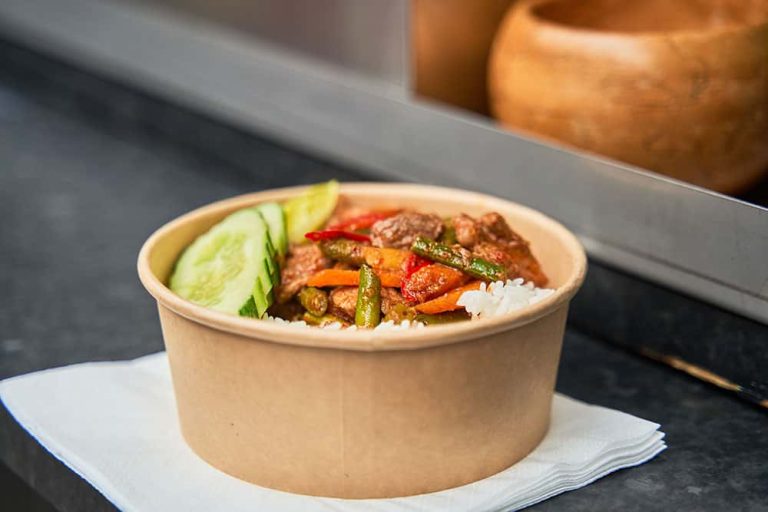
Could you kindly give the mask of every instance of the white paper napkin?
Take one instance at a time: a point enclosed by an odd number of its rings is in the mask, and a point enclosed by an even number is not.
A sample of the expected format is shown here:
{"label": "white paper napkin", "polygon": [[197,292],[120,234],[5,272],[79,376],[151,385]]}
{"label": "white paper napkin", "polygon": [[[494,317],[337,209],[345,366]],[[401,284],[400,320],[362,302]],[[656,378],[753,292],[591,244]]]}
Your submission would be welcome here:
{"label": "white paper napkin", "polygon": [[476,511],[517,510],[566,491],[582,487],[614,471],[643,463],[666,448],[657,424],[610,409],[588,405],[558,394],[554,400],[551,430],[538,448],[522,461],[495,476],[461,487],[424,495],[392,499],[350,500],[308,497],[266,489],[226,475],[199,459],[185,444],[179,431],[166,354],[160,353],[131,361],[82,364],[24,375],[0,382],[0,397],[17,421],[56,457],[90,483],[119,508],[126,511],[289,511],[319,510],[341,512],[384,511]]}

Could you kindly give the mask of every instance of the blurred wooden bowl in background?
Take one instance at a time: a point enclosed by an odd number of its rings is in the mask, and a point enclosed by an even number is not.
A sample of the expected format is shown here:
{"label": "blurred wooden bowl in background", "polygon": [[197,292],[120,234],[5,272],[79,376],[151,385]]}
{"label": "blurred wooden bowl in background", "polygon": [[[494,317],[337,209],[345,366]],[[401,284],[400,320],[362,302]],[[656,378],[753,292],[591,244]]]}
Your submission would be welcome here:
{"label": "blurred wooden bowl in background", "polygon": [[760,178],[768,168],[768,0],[535,0],[519,2],[503,20],[493,47],[489,72],[490,97],[493,114],[507,127],[548,137],[574,146],[725,193],[739,192]]}
{"label": "blurred wooden bowl in background", "polygon": [[488,100],[487,71],[489,51],[500,22],[514,0],[411,0],[411,44],[413,87],[418,95],[484,114],[489,114]]}

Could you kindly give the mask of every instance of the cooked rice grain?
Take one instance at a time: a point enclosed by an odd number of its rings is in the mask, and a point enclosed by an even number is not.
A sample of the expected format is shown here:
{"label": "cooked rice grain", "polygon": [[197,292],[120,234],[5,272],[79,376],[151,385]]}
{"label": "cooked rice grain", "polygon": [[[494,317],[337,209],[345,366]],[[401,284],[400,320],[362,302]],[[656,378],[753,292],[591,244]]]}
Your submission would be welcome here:
{"label": "cooked rice grain", "polygon": [[539,302],[554,293],[553,289],[536,288],[532,283],[524,283],[522,278],[504,281],[498,281],[487,285],[483,282],[478,290],[464,292],[456,303],[464,308],[475,318],[484,318],[503,315]]}

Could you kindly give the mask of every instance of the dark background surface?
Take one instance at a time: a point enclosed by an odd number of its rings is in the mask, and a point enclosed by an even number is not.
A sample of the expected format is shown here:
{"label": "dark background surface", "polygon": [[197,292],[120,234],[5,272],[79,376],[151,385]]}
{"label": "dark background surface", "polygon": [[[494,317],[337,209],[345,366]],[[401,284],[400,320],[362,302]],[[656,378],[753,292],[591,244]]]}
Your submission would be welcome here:
{"label": "dark background surface", "polygon": [[[378,179],[372,173],[341,168],[79,72],[0,41],[0,302],[0,378],[81,361],[127,359],[163,349],[154,305],[135,277],[135,259],[142,242],[156,227],[187,210],[224,197],[267,188],[320,181],[334,177],[343,180]],[[671,350],[696,336],[701,340],[703,360],[741,358],[764,370],[766,327],[592,262],[586,286],[574,305],[564,347],[558,390],[576,398],[614,408],[660,423],[671,448],[642,467],[616,473],[589,486],[538,505],[531,510],[768,510],[768,415],[764,409],[616,345],[662,345]],[[0,413],[0,491],[10,510],[51,510],[50,502],[59,510],[112,510],[100,494],[39,447],[3,409]],[[605,304],[605,295],[616,298]]]}

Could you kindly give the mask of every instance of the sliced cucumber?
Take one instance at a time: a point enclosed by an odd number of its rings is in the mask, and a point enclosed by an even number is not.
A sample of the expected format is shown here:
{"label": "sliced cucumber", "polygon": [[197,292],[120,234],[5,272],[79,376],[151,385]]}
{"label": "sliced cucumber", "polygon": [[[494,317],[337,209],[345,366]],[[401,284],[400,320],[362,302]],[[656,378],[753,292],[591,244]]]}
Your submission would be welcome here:
{"label": "sliced cucumber", "polygon": [[[274,280],[270,268],[274,268],[276,265],[273,258],[269,255],[265,245],[264,250],[264,256],[261,263],[262,267],[259,276],[260,289],[264,296],[271,298],[274,294],[274,289],[277,284]],[[254,291],[254,295],[256,295],[257,291]]]}
{"label": "sliced cucumber", "polygon": [[271,237],[268,233],[267,240],[267,252],[269,256],[266,261],[268,268],[270,277],[273,284],[275,286],[279,285],[280,279],[280,273],[278,261],[279,257],[276,250],[272,244]]}
{"label": "sliced cucumber", "polygon": [[328,182],[312,186],[303,194],[287,201],[283,204],[286,220],[286,228],[289,243],[301,243],[306,241],[304,235],[308,232],[317,230],[324,225],[333,212],[337,204],[339,185],[335,179]]}
{"label": "sliced cucumber", "polygon": [[262,216],[267,224],[272,244],[273,244],[280,259],[284,258],[288,249],[288,240],[286,230],[286,225],[285,214],[282,207],[275,202],[259,204],[256,208]]}
{"label": "sliced cucumber", "polygon": [[268,261],[273,259],[268,251],[268,229],[260,214],[252,209],[244,209],[232,214],[198,238],[187,248],[179,259],[170,281],[170,289],[187,300],[214,310],[232,314],[243,314],[247,316],[262,316],[271,303],[274,285],[270,275]]}
{"label": "sliced cucumber", "polygon": [[252,295],[246,303],[242,306],[238,312],[239,316],[259,318],[258,310]]}
{"label": "sliced cucumber", "polygon": [[258,318],[262,317],[269,307],[273,302],[274,296],[271,292],[266,291],[262,286],[261,281],[257,281],[254,286],[252,297]]}

